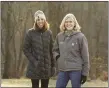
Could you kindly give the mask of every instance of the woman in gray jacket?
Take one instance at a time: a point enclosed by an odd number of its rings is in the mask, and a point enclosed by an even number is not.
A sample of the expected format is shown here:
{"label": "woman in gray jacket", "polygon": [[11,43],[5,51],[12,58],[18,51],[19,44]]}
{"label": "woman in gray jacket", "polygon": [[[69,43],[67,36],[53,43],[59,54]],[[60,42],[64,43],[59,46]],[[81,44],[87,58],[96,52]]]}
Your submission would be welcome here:
{"label": "woman in gray jacket", "polygon": [[87,78],[89,71],[89,59],[88,44],[87,40],[85,36],[80,30],[81,27],[79,25],[74,15],[70,13],[66,15],[63,19],[61,23],[60,28],[61,32],[57,35],[54,45],[53,51],[54,57],[57,61],[59,70],[58,76],[56,84],[56,88],[66,88],[68,81],[71,80],[72,87],[80,88],[81,84],[84,84]]}
{"label": "woman in gray jacket", "polygon": [[49,79],[52,75],[53,76],[55,69],[55,59],[54,61],[52,52],[53,42],[52,33],[49,29],[49,26],[46,20],[46,18],[43,12],[43,11],[38,10],[35,14],[34,16],[35,18],[35,22],[33,28],[29,29],[26,34],[24,41],[24,45],[23,50],[25,55],[29,61],[29,64],[28,64],[26,76],[31,79],[32,83],[32,88],[39,88],[39,81],[41,78],[41,88],[48,88]]}

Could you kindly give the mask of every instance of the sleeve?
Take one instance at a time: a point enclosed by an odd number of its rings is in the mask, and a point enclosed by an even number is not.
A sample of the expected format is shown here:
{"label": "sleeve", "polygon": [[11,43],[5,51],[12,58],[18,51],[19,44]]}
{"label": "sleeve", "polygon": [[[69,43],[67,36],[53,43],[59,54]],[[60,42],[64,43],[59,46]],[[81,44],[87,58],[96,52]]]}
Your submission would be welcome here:
{"label": "sleeve", "polygon": [[87,76],[89,73],[90,66],[89,63],[89,57],[88,44],[87,40],[85,36],[82,37],[81,46],[81,54],[83,61],[82,71],[82,75]]}
{"label": "sleeve", "polygon": [[57,35],[54,43],[53,50],[53,57],[57,60],[60,56],[59,46],[58,39],[58,35]]}
{"label": "sleeve", "polygon": [[51,66],[54,67],[56,66],[56,62],[53,56],[53,44],[54,42],[52,32],[51,32],[50,45],[50,49],[51,61]]}
{"label": "sleeve", "polygon": [[30,62],[36,66],[37,65],[37,61],[36,60],[33,56],[31,50],[31,39],[29,35],[29,31],[27,31],[27,32],[24,39],[23,50],[24,54]]}

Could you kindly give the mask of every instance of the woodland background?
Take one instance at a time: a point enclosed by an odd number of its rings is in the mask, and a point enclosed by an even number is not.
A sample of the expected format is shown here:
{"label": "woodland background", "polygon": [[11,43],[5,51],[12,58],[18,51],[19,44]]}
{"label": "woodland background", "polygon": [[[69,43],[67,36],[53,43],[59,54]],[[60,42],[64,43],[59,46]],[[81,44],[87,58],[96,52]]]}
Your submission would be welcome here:
{"label": "woodland background", "polygon": [[87,38],[89,46],[90,60],[91,67],[89,77],[92,79],[96,79],[108,71],[108,2],[79,2],[69,1],[47,2],[31,2],[33,1],[19,2],[15,1],[11,2],[7,1],[9,2],[2,1],[4,2],[1,2],[1,66],[2,78],[19,78],[26,75],[25,74],[25,73],[28,61],[26,57],[25,57],[23,53],[22,48],[23,43],[26,30],[27,30],[32,27],[33,27],[34,19],[34,13],[38,10],[42,10],[45,14],[48,21],[50,25],[50,29],[52,30],[54,38],[54,40],[56,36],[59,31],[59,26],[64,16],[68,13],[73,13],[76,17],[78,22],[82,28],[81,30],[85,35]]}

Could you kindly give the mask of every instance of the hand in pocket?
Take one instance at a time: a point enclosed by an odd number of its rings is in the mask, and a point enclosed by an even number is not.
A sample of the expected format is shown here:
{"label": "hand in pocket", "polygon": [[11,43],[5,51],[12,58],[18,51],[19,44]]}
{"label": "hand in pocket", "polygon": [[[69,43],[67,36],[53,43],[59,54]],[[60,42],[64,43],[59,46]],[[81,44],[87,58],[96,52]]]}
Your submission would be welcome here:
{"label": "hand in pocket", "polygon": [[56,73],[56,67],[52,67],[51,70],[51,76],[54,76]]}

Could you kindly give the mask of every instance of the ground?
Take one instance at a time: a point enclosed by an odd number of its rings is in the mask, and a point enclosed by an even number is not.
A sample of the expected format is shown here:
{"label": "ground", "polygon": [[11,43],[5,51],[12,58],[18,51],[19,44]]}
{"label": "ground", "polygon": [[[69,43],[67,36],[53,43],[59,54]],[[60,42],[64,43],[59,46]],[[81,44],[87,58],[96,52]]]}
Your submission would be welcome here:
{"label": "ground", "polygon": [[[30,87],[31,88],[31,80],[29,79],[2,79],[1,82],[1,87]],[[104,82],[100,80],[93,80],[89,82],[87,82],[83,85],[81,86],[84,87],[108,87],[108,82]],[[56,80],[50,79],[49,83],[49,87],[55,87]],[[67,87],[71,87],[70,80],[67,86]]]}

